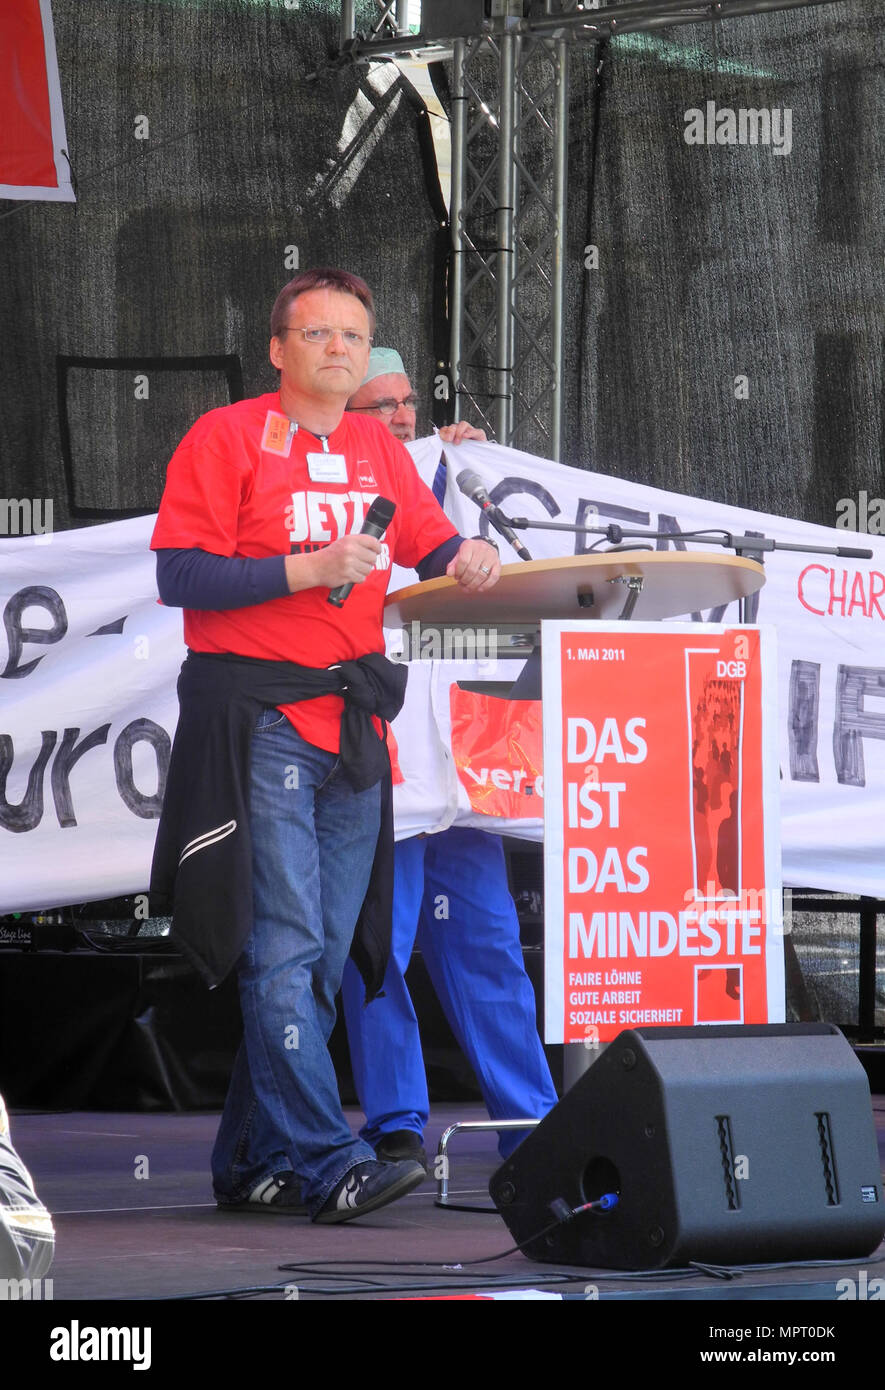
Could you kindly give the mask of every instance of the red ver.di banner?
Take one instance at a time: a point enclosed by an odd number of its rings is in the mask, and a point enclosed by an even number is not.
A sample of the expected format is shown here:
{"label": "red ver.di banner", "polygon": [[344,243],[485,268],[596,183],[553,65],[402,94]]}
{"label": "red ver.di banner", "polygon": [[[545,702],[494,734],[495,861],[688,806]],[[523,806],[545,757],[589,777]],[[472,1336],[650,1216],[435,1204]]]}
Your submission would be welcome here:
{"label": "red ver.di banner", "polygon": [[545,1041],[606,1043],[627,1027],[779,1022],[784,1020],[783,928],[778,825],[779,774],[775,728],[777,689],[774,632],[767,628],[702,624],[546,623],[542,623],[545,851]]}

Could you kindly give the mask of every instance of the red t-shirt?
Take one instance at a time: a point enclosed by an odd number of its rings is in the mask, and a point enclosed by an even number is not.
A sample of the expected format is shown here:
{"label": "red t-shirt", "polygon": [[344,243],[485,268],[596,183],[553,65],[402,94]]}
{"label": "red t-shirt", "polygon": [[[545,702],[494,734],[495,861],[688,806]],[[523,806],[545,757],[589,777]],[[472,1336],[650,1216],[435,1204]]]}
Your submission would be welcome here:
{"label": "red t-shirt", "polygon": [[[189,649],[295,662],[315,669],[384,649],[381,619],[391,560],[410,569],[457,532],[421,480],[407,451],[378,420],[347,412],[328,440],[328,453],[317,436],[292,426],[282,410],[278,392],[212,411],[197,421],[172,456],[151,549],[200,549],[220,556],[261,557],[309,552],[361,528],[366,511],[378,495],[397,504],[374,572],[354,587],[341,610],[327,602],[329,588],[314,588],[245,608],[221,611],[184,610],[184,636]],[[282,707],[301,736],[315,745],[337,753],[343,701],[335,695]]]}

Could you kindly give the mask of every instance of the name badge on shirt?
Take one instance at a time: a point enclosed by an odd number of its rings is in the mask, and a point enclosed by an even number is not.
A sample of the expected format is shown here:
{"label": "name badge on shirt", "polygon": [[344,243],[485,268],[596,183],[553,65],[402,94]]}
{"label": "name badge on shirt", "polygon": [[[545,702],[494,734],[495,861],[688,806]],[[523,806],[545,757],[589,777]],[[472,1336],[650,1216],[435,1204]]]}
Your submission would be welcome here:
{"label": "name badge on shirt", "polygon": [[262,450],[274,453],[283,457],[289,457],[296,427],[287,416],[275,411],[267,411],[261,446]]}
{"label": "name badge on shirt", "polygon": [[346,459],[343,454],[310,452],[306,455],[310,480],[315,482],[338,483],[346,483],[348,479]]}

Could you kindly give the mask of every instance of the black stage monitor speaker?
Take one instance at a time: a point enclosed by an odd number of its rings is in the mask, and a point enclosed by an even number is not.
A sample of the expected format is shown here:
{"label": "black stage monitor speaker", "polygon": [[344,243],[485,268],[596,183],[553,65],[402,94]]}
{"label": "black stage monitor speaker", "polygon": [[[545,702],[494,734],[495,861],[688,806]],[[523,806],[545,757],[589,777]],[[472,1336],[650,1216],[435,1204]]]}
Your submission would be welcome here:
{"label": "black stage monitor speaker", "polygon": [[[840,1030],[829,1024],[636,1029],[623,1031],[491,1179],[489,1191],[508,1228],[532,1259],[594,1267],[643,1270],[698,1261],[731,1264],[861,1257],[876,1249],[885,1228],[885,1207],[868,1080]],[[572,1209],[611,1192],[619,1194],[619,1204],[605,1213],[586,1212],[540,1236],[557,1219],[550,1206],[560,1198]]]}

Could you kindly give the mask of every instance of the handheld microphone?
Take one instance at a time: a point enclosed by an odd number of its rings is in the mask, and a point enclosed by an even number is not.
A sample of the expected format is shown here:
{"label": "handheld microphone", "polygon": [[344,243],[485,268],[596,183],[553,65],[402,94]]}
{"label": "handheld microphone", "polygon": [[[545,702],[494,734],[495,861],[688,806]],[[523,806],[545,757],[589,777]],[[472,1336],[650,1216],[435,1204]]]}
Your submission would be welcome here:
{"label": "handheld microphone", "polygon": [[509,543],[523,560],[530,561],[532,558],[527,548],[502,518],[501,514],[491,499],[479,475],[472,471],[465,469],[456,476],[456,483],[462,493],[478,505],[496,531]]}
{"label": "handheld microphone", "polygon": [[[388,499],[378,496],[371,505],[359,533],[368,535],[381,539],[390,523],[397,505]],[[338,586],[329,593],[327,602],[340,609],[354,586],[353,581]]]}

